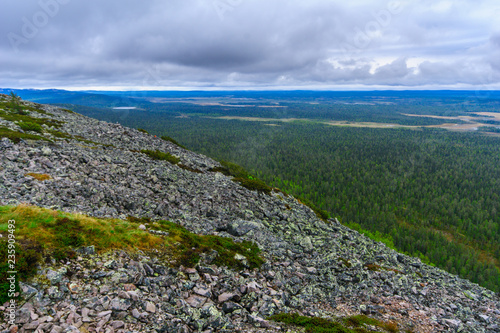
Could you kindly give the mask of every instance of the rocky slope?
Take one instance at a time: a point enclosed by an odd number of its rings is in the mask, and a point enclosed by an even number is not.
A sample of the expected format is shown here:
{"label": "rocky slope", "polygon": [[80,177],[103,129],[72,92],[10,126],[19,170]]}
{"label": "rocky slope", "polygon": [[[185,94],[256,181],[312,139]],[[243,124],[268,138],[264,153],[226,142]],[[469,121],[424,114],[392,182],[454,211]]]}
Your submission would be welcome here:
{"label": "rocky slope", "polygon": [[[149,254],[117,252],[98,254],[91,249],[82,249],[79,258],[40,267],[38,278],[22,284],[23,297],[28,300],[18,312],[17,323],[20,331],[57,332],[187,332],[280,331],[279,324],[265,320],[273,313],[296,312],[309,316],[333,317],[363,313],[382,320],[398,322],[401,331],[426,332],[500,332],[500,297],[494,293],[439,269],[422,264],[420,260],[400,254],[341,225],[333,219],[326,222],[318,218],[313,211],[293,198],[278,191],[266,194],[248,190],[221,173],[210,171],[220,164],[209,158],[186,150],[172,143],[139,131],[85,117],[50,106],[39,106],[44,113],[31,112],[29,116],[60,121],[60,128],[43,125],[43,134],[32,132],[52,141],[21,139],[17,144],[4,137],[0,143],[0,205],[16,205],[24,203],[71,212],[81,212],[92,216],[123,218],[131,216],[170,220],[200,234],[214,234],[257,243],[266,262],[260,269],[238,271],[212,265],[211,257],[204,258],[198,267],[175,269]],[[153,159],[142,153],[143,149],[167,152],[181,159],[178,165]],[[0,118],[0,127],[24,133],[16,122]],[[48,174],[52,179],[38,181],[26,173]],[[10,325],[0,323],[0,331],[9,332]]]}

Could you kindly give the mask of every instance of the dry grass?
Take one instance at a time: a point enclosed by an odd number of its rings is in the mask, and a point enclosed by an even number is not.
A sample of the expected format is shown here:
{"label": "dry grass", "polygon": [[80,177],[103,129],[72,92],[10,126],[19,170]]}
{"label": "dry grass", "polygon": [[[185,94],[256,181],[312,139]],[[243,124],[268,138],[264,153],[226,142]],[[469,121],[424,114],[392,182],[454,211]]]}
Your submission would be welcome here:
{"label": "dry grass", "polygon": [[122,249],[132,250],[137,249],[146,250],[158,246],[164,242],[160,237],[139,229],[135,225],[125,221],[114,219],[99,219],[80,214],[73,214],[60,212],[28,205],[22,205],[15,207],[0,207],[0,232],[6,231],[8,220],[16,220],[16,231],[18,239],[27,239],[35,241],[41,244],[48,250],[73,246],[95,245],[97,250]]}
{"label": "dry grass", "polygon": [[[6,235],[9,220],[16,220],[16,237],[19,242],[25,241],[34,243],[42,248],[44,253],[50,254],[57,259],[61,259],[74,256],[76,248],[93,245],[99,253],[115,249],[131,252],[138,250],[147,251],[159,250],[159,254],[168,254],[169,260],[174,265],[182,265],[192,267],[197,264],[202,253],[209,253],[213,250],[218,251],[218,256],[214,263],[218,265],[239,268],[243,268],[244,264],[235,258],[236,252],[246,257],[249,267],[253,268],[258,267],[264,262],[259,256],[260,250],[256,245],[247,241],[236,243],[231,239],[212,235],[197,235],[174,223],[167,221],[152,222],[148,219],[131,218],[127,221],[116,219],[100,219],[76,213],[68,213],[26,205],[15,206],[0,206],[0,232]],[[164,235],[160,236],[138,228],[140,224],[149,224],[151,229],[163,231]]]}
{"label": "dry grass", "polygon": [[47,174],[32,173],[28,173],[24,176],[30,176],[34,178],[39,181],[43,181],[52,179],[52,177],[51,176]]}

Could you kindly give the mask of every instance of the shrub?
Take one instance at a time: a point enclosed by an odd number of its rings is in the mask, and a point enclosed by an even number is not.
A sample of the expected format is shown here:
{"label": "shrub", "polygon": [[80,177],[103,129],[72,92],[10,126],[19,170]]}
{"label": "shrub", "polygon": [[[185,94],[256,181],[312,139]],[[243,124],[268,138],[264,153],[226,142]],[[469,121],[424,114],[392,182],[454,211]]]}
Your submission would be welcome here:
{"label": "shrub", "polygon": [[[41,258],[42,247],[37,242],[28,240],[18,240],[15,244],[16,261],[15,266],[15,270],[17,271],[15,292],[20,291],[19,284],[19,280],[25,280],[35,275],[37,271],[37,264],[40,262]],[[0,305],[8,301],[8,296],[9,284],[7,281],[7,277],[9,276],[8,271],[12,271],[8,264],[7,256],[8,244],[5,237],[0,238]]]}
{"label": "shrub", "polygon": [[16,113],[20,114],[21,115],[27,115],[28,113],[28,111],[24,110],[21,104],[21,100],[20,96],[19,96],[12,91],[11,90],[10,97],[10,101],[8,105],[9,108]]}

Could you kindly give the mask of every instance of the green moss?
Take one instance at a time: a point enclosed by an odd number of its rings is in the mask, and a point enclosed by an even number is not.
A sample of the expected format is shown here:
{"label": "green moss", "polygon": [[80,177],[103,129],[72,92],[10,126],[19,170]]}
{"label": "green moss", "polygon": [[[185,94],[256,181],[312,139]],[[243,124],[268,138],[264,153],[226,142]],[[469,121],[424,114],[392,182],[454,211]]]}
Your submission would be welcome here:
{"label": "green moss", "polygon": [[48,132],[54,136],[58,138],[67,139],[71,139],[74,137],[66,133],[55,130],[49,130],[46,132]]}
{"label": "green moss", "polygon": [[344,322],[350,326],[359,327],[364,325],[368,325],[379,326],[380,322],[376,319],[370,318],[364,315],[354,315],[356,316],[351,316],[344,319]]}
{"label": "green moss", "polygon": [[24,122],[22,121],[17,124],[21,127],[22,130],[27,131],[32,131],[36,132],[41,133],[43,132],[42,128],[39,124],[31,122]]}
{"label": "green moss", "polygon": [[204,173],[203,171],[196,169],[190,167],[183,164],[178,164],[179,167],[185,170],[196,173]]}
{"label": "green moss", "polygon": [[184,265],[182,266],[193,267],[199,262],[202,253],[211,253],[213,250],[217,251],[218,255],[213,263],[219,266],[242,269],[246,266],[239,260],[235,259],[235,255],[239,254],[245,257],[250,268],[259,268],[264,262],[260,255],[260,250],[257,245],[252,242],[246,241],[239,243],[234,242],[231,238],[222,237],[213,235],[198,235],[190,232],[183,227],[172,222],[166,221],[159,221],[154,229],[163,231],[169,234],[167,238],[169,251],[172,258],[177,266]]}
{"label": "green moss", "polygon": [[149,134],[147,130],[146,132],[146,130],[141,128],[137,128],[137,130],[143,133],[148,134]]}
{"label": "green moss", "polygon": [[39,118],[33,117],[27,114],[18,114],[13,112],[9,112],[4,110],[0,110],[0,117],[6,120],[13,122],[17,122],[34,123],[40,125],[46,125],[50,127],[60,128],[64,123],[64,122],[48,118]]}
{"label": "green moss", "polygon": [[398,332],[398,325],[393,322],[385,322],[372,318],[368,317],[364,315],[354,315],[356,316],[351,316],[343,319],[344,323],[352,327],[363,327],[368,325],[375,326],[384,330],[388,332]]}
{"label": "green moss", "polygon": [[234,163],[229,162],[225,161],[220,161],[221,167],[212,168],[208,171],[215,172],[220,172],[227,176],[235,177],[231,180],[238,182],[244,187],[250,190],[255,190],[263,193],[270,194],[273,189],[266,184],[261,180],[253,176],[249,173],[242,167]]}
{"label": "green moss", "polygon": [[313,211],[317,216],[319,218],[325,221],[330,218],[330,214],[328,212],[317,207],[314,203],[307,199],[299,197],[297,197],[297,200],[303,204],[307,206],[313,210]]}
{"label": "green moss", "polygon": [[377,264],[364,264],[365,268],[372,271],[390,271],[394,272],[398,274],[404,274],[402,271],[395,269],[381,266]]}
{"label": "green moss", "polygon": [[360,331],[355,331],[345,326],[340,323],[325,319],[316,317],[309,317],[301,316],[297,314],[292,314],[282,313],[270,317],[267,319],[286,324],[305,328],[305,333],[349,333],[362,332]]}
{"label": "green moss", "polygon": [[368,332],[366,328],[368,325],[377,327],[385,332],[397,332],[398,328],[397,324],[390,322],[385,322],[362,315],[358,315],[336,320],[337,321],[316,317],[307,317],[296,314],[283,313],[271,316],[267,319],[287,324],[304,328],[306,333],[363,333]]}
{"label": "green moss", "polygon": [[186,149],[187,148],[176,141],[176,140],[168,136],[161,136],[161,140],[162,139],[166,141],[168,141],[182,148]]}
{"label": "green moss", "polygon": [[255,190],[262,193],[269,194],[271,193],[272,189],[271,187],[270,187],[262,181],[258,179],[252,178],[243,178],[239,177],[237,178],[233,178],[233,181],[235,181],[239,183],[244,187],[250,190]]}
{"label": "green moss", "polygon": [[77,114],[77,113],[71,110],[64,108],[59,109],[65,112],[73,114]]}
{"label": "green moss", "polygon": [[51,141],[41,136],[14,131],[4,127],[0,127],[0,138],[4,138],[3,137],[7,138],[16,143],[20,142],[21,139],[34,140],[40,140]]}
{"label": "green moss", "polygon": [[215,172],[220,172],[225,175],[237,178],[247,178],[251,175],[242,167],[234,163],[225,161],[220,161],[221,166],[219,167],[214,168],[210,169],[210,171]]}
{"label": "green moss", "polygon": [[[210,235],[197,235],[174,223],[166,221],[152,222],[148,219],[137,219],[131,218],[127,221],[115,219],[100,219],[78,214],[73,214],[30,206],[21,205],[16,207],[8,206],[0,206],[0,241],[0,292],[9,287],[4,283],[8,269],[6,244],[9,220],[16,220],[15,234],[17,243],[16,254],[16,268],[20,280],[28,279],[36,273],[37,264],[43,256],[50,256],[58,260],[75,257],[75,248],[93,245],[99,253],[113,249],[154,251],[157,255],[165,257],[173,267],[182,265],[192,267],[198,263],[202,254],[217,251],[218,255],[213,264],[235,268],[244,268],[244,264],[235,258],[236,253],[242,255],[247,259],[249,268],[259,268],[264,261],[259,255],[261,251],[255,244],[247,241],[236,244],[232,239]],[[154,229],[165,231],[167,235],[161,236],[155,235],[138,228],[138,223],[154,225]],[[5,293],[1,293],[0,296],[4,297]]]}
{"label": "green moss", "polygon": [[162,152],[157,150],[153,151],[154,150],[141,150],[141,153],[148,155],[151,158],[157,160],[164,160],[169,162],[173,164],[176,164],[180,162],[180,159],[174,156],[169,153]]}

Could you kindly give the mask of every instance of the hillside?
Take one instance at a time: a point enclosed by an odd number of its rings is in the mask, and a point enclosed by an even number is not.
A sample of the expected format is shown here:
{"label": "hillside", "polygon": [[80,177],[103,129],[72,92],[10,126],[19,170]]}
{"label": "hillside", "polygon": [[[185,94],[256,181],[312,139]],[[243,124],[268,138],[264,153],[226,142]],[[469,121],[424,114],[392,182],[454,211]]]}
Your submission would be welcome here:
{"label": "hillside", "polygon": [[[195,92],[177,93],[145,93],[156,103],[142,104],[138,97],[133,105],[122,101],[132,109],[111,109],[115,104],[100,104],[101,109],[76,105],[62,105],[78,113],[109,122],[118,122],[126,127],[142,128],[158,136],[166,135],[174,138],[190,149],[213,158],[237,163],[269,184],[296,196],[308,199],[337,218],[344,224],[366,234],[372,233],[392,247],[494,291],[500,291],[500,199],[500,138],[498,93],[492,93],[490,99],[466,101],[471,92],[283,92],[274,94],[262,92],[221,92],[213,94]],[[122,92],[118,96],[133,96],[133,92]]]}
{"label": "hillside", "polygon": [[[8,220],[16,219],[20,254],[38,252],[45,260],[38,261],[37,271],[26,275],[22,282],[16,322],[21,331],[74,332],[223,332],[280,331],[286,321],[305,323],[306,319],[283,314],[297,313],[303,316],[328,318],[339,324],[327,323],[316,318],[312,326],[331,326],[330,332],[396,331],[425,332],[500,332],[500,299],[498,295],[473,283],[394,251],[340,224],[334,219],[323,220],[295,198],[276,189],[270,190],[252,179],[235,179],[229,170],[214,160],[138,130],[100,121],[51,106],[20,102],[18,109],[3,94],[0,98],[0,230],[6,239]],[[0,331],[9,331],[10,324],[3,322]]]}

